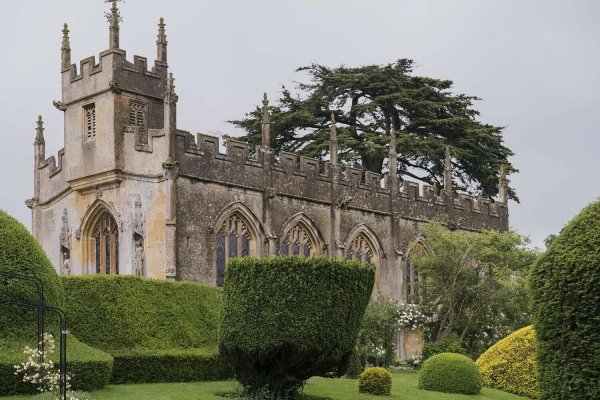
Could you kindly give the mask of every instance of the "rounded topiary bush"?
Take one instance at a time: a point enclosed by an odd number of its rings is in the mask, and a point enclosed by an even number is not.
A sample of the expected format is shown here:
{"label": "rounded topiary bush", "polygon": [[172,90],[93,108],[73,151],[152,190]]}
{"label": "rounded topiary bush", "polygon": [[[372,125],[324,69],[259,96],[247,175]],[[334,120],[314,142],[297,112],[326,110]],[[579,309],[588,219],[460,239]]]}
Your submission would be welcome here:
{"label": "rounded topiary bush", "polygon": [[532,398],[537,398],[539,394],[536,377],[535,334],[533,327],[529,326],[517,331],[499,341],[482,354],[476,362],[480,369],[484,385],[515,394]]}
{"label": "rounded topiary bush", "polygon": [[287,257],[257,258],[246,257],[233,259],[229,262],[225,274],[222,315],[219,336],[219,351],[233,366],[236,377],[248,392],[267,391],[275,396],[286,397],[292,395],[309,377],[329,374],[342,375],[346,372],[357,337],[363,314],[370,297],[374,281],[374,270],[372,266],[354,261],[333,259],[324,257]]}
{"label": "rounded topiary bush", "polygon": [[[44,304],[62,308],[64,304],[64,293],[60,280],[48,258],[37,242],[22,224],[0,209],[0,272],[10,273],[33,277],[42,281],[44,286]],[[14,339],[33,338],[35,344],[37,334],[37,327],[36,323],[37,311],[14,305],[2,304],[0,308],[0,337],[7,339]],[[6,280],[0,275],[0,300],[13,299],[36,304],[37,294],[35,285],[10,279]],[[59,329],[54,329],[52,333],[57,334]],[[54,318],[48,318],[48,322],[53,322]],[[53,327],[58,325],[52,323]]]}
{"label": "rounded topiary bush", "polygon": [[600,204],[600,200],[587,206],[583,211],[561,230],[560,234],[552,240],[546,251],[533,266],[530,281],[536,336],[539,386],[544,399],[600,399],[600,393]]}
{"label": "rounded topiary bush", "polygon": [[419,373],[419,388],[427,390],[450,393],[477,394],[481,391],[483,381],[481,373],[476,363],[466,356],[454,353],[441,353],[431,357],[424,362]]}
{"label": "rounded topiary bush", "polygon": [[378,367],[364,369],[359,378],[359,392],[372,394],[389,396],[391,394],[392,380],[390,372],[384,368]]}
{"label": "rounded topiary bush", "polygon": [[[47,256],[36,241],[22,224],[12,217],[0,210],[0,271],[25,276],[34,277],[42,281],[44,290],[44,304],[64,309],[65,298],[62,284]],[[20,393],[35,392],[36,388],[30,384],[24,384],[14,373],[14,365],[27,361],[22,349],[26,346],[35,348],[37,341],[37,310],[4,303],[0,305],[0,396]],[[108,383],[112,368],[112,356],[88,346],[69,335],[67,349],[67,371],[72,377],[72,384],[74,388],[89,390],[99,389]],[[23,283],[0,275],[0,302],[4,300],[18,300],[29,303],[37,303],[36,285]],[[60,339],[57,318],[54,314],[46,313],[44,332],[52,333],[57,343]],[[57,364],[59,351],[58,346],[52,358]]]}

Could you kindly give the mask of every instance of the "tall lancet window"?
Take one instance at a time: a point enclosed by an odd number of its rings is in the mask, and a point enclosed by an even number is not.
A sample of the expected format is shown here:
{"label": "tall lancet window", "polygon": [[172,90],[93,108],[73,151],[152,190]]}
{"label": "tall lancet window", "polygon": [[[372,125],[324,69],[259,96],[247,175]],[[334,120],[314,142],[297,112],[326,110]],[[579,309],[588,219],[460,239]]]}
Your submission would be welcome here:
{"label": "tall lancet window", "polygon": [[315,240],[304,225],[301,223],[296,223],[292,228],[287,231],[281,243],[280,251],[281,255],[298,255],[308,257],[317,254],[318,248]]}
{"label": "tall lancet window", "polygon": [[216,252],[217,286],[223,286],[224,273],[227,260],[232,257],[244,257],[253,254],[254,245],[256,240],[255,235],[251,230],[243,217],[237,213],[234,213],[225,219],[218,229],[216,235]]}
{"label": "tall lancet window", "polygon": [[406,303],[420,303],[419,282],[422,277],[413,261],[418,257],[427,254],[427,248],[420,242],[412,246],[409,250],[406,262],[405,279],[405,287]]}
{"label": "tall lancet window", "polygon": [[92,249],[92,259],[94,263],[96,274],[119,274],[119,264],[118,227],[113,217],[107,212],[103,212],[92,230],[91,251]]}
{"label": "tall lancet window", "polygon": [[355,236],[347,246],[346,251],[346,259],[352,259],[367,263],[376,263],[376,259],[375,254],[374,247],[370,241],[364,233],[360,233]]}

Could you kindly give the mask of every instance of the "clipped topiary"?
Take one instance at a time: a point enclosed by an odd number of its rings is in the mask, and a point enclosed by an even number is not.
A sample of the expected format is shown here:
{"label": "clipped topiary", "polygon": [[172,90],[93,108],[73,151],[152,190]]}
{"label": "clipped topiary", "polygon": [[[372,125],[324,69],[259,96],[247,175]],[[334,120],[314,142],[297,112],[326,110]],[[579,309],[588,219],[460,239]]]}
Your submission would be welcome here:
{"label": "clipped topiary", "polygon": [[484,385],[490,387],[530,398],[539,398],[539,391],[537,386],[536,373],[535,340],[535,333],[532,326],[528,326],[517,331],[499,341],[482,354],[476,362],[482,374]]}
{"label": "clipped topiary", "polygon": [[471,359],[464,355],[453,353],[443,353],[432,356],[424,362],[419,374],[419,388],[432,391],[468,394],[474,395],[480,393],[483,383],[483,379],[478,367]]}
{"label": "clipped topiary", "polygon": [[558,236],[552,240],[546,251],[533,266],[530,278],[530,283],[536,335],[539,384],[543,399],[600,399],[600,212],[600,200],[584,208],[582,212],[563,228]]}
{"label": "clipped topiary", "polygon": [[[42,281],[44,286],[44,304],[61,308],[64,304],[64,294],[62,285],[58,276],[43,250],[23,225],[0,209],[0,271],[15,274],[34,277]],[[33,338],[35,343],[37,335],[37,327],[36,323],[37,311],[33,309],[27,309],[19,306],[3,304],[0,308],[0,337],[7,339]],[[36,303],[37,294],[35,285],[10,279],[6,280],[0,275],[0,284],[2,288],[0,296],[0,301],[6,299],[16,299],[31,303]],[[46,327],[52,326],[52,333],[56,336],[59,332],[53,319],[48,318]]]}
{"label": "clipped topiary", "polygon": [[390,373],[387,369],[379,367],[372,367],[364,370],[359,377],[359,393],[367,393],[377,395],[382,395],[389,396],[391,393],[392,381],[392,377]]}
{"label": "clipped topiary", "polygon": [[442,353],[455,353],[460,354],[467,355],[467,351],[462,345],[459,339],[455,337],[450,337],[445,339],[439,340],[435,342],[425,342],[421,355],[423,362],[434,355]]}
{"label": "clipped topiary", "polygon": [[65,289],[67,315],[70,320],[70,329],[80,339],[113,355],[114,361],[112,383],[181,382],[188,381],[229,379],[234,373],[219,355],[217,347],[217,335],[222,289],[193,282],[179,282],[145,279],[133,276],[114,276],[91,275],[86,276],[68,276],[61,278]]}
{"label": "clipped topiary", "polygon": [[[44,304],[64,308],[64,294],[61,282],[48,258],[37,242],[22,224],[0,209],[0,271],[37,278],[43,282],[44,292]],[[36,388],[29,384],[24,384],[15,374],[14,365],[22,363],[26,360],[23,350],[26,345],[35,349],[37,341],[37,311],[4,303],[0,305],[0,396],[19,393],[35,392]],[[112,357],[104,352],[90,347],[80,342],[69,334],[67,345],[68,374],[72,376],[72,386],[77,389],[92,390],[101,388],[109,382],[112,366]],[[36,304],[37,294],[35,285],[27,284],[0,276],[0,302],[4,300],[18,300]],[[45,322],[45,331],[53,334],[58,343],[59,337],[59,330],[56,316],[46,313]],[[58,347],[53,357],[56,364],[58,357]]]}
{"label": "clipped topiary", "polygon": [[345,373],[357,338],[358,331],[365,308],[369,300],[374,282],[374,270],[372,266],[354,261],[333,259],[324,257],[290,257],[256,258],[245,257],[231,260],[226,268],[219,340],[220,353],[233,365],[236,377],[249,393],[267,391],[274,397],[286,398],[293,395],[306,379],[315,376],[330,374],[340,376]]}

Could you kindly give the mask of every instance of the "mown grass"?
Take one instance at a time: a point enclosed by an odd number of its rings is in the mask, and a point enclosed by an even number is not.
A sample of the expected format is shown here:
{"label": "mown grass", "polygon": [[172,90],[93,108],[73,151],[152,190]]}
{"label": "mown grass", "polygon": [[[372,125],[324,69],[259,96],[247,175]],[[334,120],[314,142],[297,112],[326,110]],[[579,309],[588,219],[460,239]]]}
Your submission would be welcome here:
{"label": "mown grass", "polygon": [[[339,379],[311,378],[303,391],[307,395],[335,400],[365,400],[369,399],[410,400],[514,400],[527,398],[517,396],[497,390],[486,388],[477,396],[460,395],[425,391],[418,389],[418,374],[414,372],[395,372],[393,376],[392,396],[388,397],[382,397],[358,393],[358,381],[344,378]],[[89,400],[181,400],[225,400],[219,394],[236,391],[236,385],[235,381],[219,381],[215,382],[206,382],[155,384],[111,385],[100,391],[92,392]],[[2,400],[34,400],[36,396],[14,396],[12,397],[1,397]]]}

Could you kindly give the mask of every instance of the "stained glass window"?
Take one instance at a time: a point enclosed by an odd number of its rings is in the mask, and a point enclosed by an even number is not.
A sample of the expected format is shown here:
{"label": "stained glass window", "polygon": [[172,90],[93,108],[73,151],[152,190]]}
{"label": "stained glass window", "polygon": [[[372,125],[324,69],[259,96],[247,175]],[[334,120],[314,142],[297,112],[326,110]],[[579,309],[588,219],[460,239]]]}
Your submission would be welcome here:
{"label": "stained glass window", "polygon": [[114,218],[108,212],[104,212],[97,221],[92,231],[93,235],[90,241],[92,258],[95,263],[95,272],[98,274],[119,274],[119,261],[118,228]]}
{"label": "stained glass window", "polygon": [[223,286],[224,273],[227,260],[229,257],[248,256],[252,254],[252,247],[253,237],[245,221],[236,212],[225,220],[218,230],[216,236],[216,252],[217,286]]}
{"label": "stained glass window", "polygon": [[364,233],[359,233],[348,245],[346,252],[346,259],[354,259],[363,262],[369,263],[373,263],[374,257],[373,258],[374,252],[373,247],[369,240]]}
{"label": "stained glass window", "polygon": [[291,246],[292,255],[300,255],[308,257],[315,254],[317,247],[315,241],[309,233],[306,227],[301,223],[297,223],[286,233],[281,243],[280,252],[283,255],[289,255]]}

